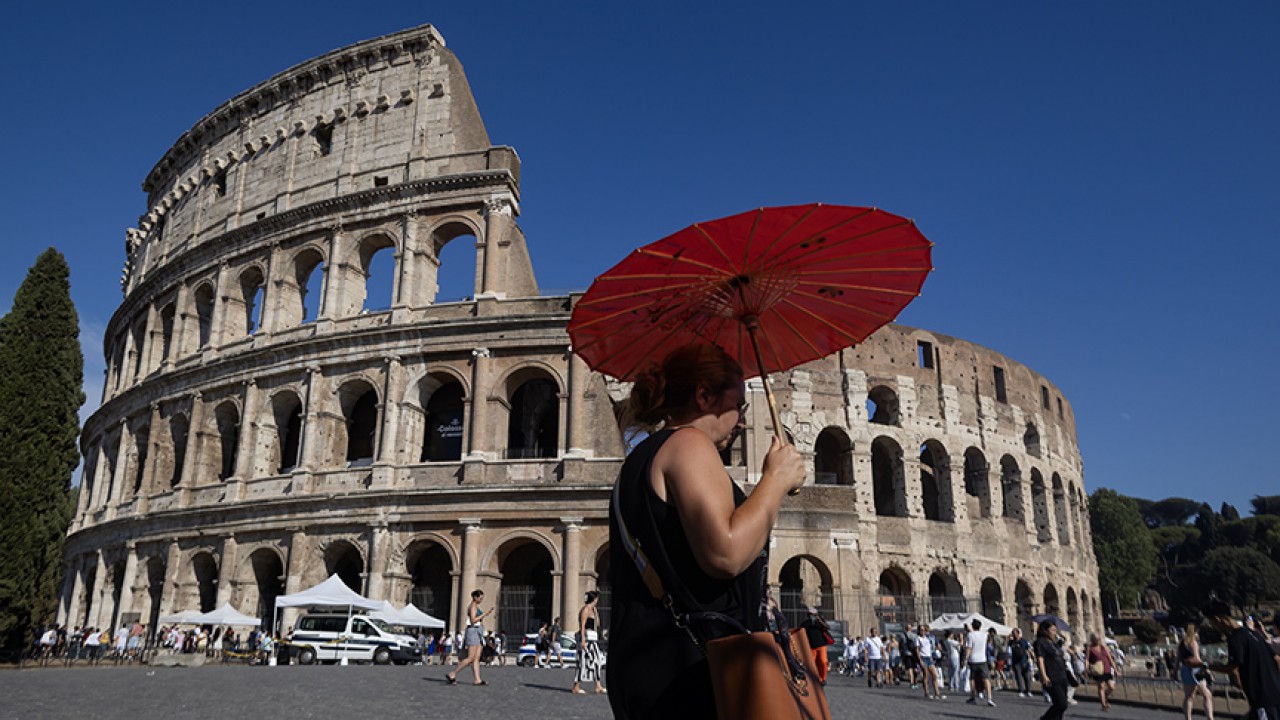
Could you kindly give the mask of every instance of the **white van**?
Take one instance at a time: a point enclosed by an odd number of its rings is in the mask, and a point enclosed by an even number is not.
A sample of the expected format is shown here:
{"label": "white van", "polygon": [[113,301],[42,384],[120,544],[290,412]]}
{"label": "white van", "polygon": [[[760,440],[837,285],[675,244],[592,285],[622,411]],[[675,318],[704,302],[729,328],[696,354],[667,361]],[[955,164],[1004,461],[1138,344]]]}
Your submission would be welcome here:
{"label": "white van", "polygon": [[421,658],[421,651],[414,638],[394,632],[388,623],[363,615],[333,614],[310,614],[298,619],[292,638],[292,655],[303,665],[346,658],[350,661],[365,661],[379,664],[419,662]]}

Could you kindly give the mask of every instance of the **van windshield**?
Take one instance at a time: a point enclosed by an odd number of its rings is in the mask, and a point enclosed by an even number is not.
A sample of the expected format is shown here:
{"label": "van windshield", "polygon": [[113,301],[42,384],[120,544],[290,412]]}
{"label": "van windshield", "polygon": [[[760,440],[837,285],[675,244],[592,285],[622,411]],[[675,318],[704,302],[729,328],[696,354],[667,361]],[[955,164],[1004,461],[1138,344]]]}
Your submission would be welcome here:
{"label": "van windshield", "polygon": [[368,621],[382,631],[389,634],[396,634],[389,624],[381,620],[374,618],[369,618]]}

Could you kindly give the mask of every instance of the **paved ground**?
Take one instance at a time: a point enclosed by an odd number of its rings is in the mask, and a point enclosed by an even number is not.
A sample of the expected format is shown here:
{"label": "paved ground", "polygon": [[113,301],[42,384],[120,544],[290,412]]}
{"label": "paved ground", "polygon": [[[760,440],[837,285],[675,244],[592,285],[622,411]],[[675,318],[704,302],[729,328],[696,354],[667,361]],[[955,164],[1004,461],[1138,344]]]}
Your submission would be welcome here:
{"label": "paved ground", "polygon": [[[152,668],[124,667],[16,669],[0,671],[0,718],[41,719],[82,718],[144,720],[150,718],[206,718],[222,720],[229,717],[348,718],[386,719],[455,716],[462,709],[469,720],[502,720],[610,718],[607,698],[595,695],[577,696],[568,693],[573,677],[570,669],[485,668],[486,687],[472,687],[466,674],[455,687],[444,683],[445,667],[369,667],[365,666]],[[863,681],[833,676],[827,690],[834,718],[879,719],[1006,720],[1036,718],[1048,707],[1042,701],[999,692],[996,708],[967,705],[960,696],[930,703],[906,687],[870,690]],[[1114,720],[1170,720],[1176,713],[1116,706],[1106,714],[1096,704],[1084,701],[1069,710],[1067,717]]]}

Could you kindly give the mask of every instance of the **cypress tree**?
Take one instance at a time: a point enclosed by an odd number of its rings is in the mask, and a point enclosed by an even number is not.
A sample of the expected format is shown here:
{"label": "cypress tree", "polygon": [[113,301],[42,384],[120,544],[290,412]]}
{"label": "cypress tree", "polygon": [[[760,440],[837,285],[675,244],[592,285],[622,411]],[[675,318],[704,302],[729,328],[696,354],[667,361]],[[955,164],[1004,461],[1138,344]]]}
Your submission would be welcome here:
{"label": "cypress tree", "polygon": [[85,399],[82,389],[83,358],[78,338],[78,318],[70,296],[69,269],[62,254],[50,247],[38,257],[15,295],[11,310],[0,322],[0,641],[7,650],[20,648],[34,625],[53,619],[61,581],[63,540],[73,512],[70,503],[72,474],[79,461],[77,442],[79,430],[78,411]]}

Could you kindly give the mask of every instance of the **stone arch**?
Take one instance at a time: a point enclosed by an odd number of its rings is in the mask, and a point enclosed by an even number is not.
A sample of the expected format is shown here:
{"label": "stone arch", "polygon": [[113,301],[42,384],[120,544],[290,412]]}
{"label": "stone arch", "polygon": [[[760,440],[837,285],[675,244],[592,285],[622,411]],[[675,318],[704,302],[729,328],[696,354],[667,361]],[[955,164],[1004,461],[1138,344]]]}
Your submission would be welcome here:
{"label": "stone arch", "polygon": [[441,538],[433,536],[419,536],[409,543],[405,550],[405,571],[411,580],[406,600],[432,616],[443,619],[450,618],[450,610],[454,602],[454,574],[457,562],[452,546]]}
{"label": "stone arch", "polygon": [[1053,505],[1058,541],[1062,545],[1071,545],[1071,534],[1066,495],[1061,476],[1056,472],[1051,475],[1051,482],[1053,498]]}
{"label": "stone arch", "polygon": [[876,385],[869,390],[866,403],[867,416],[870,423],[897,426],[901,426],[900,405],[898,395],[894,389],[886,385]]}
{"label": "stone arch", "polygon": [[952,485],[950,477],[950,459],[945,447],[937,440],[929,439],[920,448],[919,461],[921,485],[921,499],[926,520],[954,522],[954,503]]}
{"label": "stone arch", "polygon": [[212,342],[212,321],[216,300],[216,294],[212,283],[205,282],[197,285],[192,294],[194,309],[194,314],[197,321],[196,346],[197,350],[206,348]]}
{"label": "stone arch", "polygon": [[980,590],[980,612],[996,622],[1005,623],[1005,610],[1004,610],[1002,589],[999,583],[995,578],[987,577],[982,582]]}
{"label": "stone arch", "polygon": [[[558,558],[548,542],[540,536],[525,533],[511,536],[497,547],[492,556],[501,578],[498,607],[499,614],[498,623],[510,636],[519,637],[524,633],[537,630],[540,623],[552,621],[555,617],[553,605],[554,583]],[[463,597],[470,593],[469,589],[461,588]]]}
{"label": "stone arch", "polygon": [[396,240],[387,232],[379,229],[367,233],[355,240],[352,258],[360,276],[355,278],[357,285],[352,294],[353,301],[352,310],[362,313],[386,311],[396,304],[395,290],[398,267],[396,256],[399,251]]}
{"label": "stone arch", "polygon": [[819,433],[814,443],[814,467],[815,483],[821,485],[837,485],[850,486],[854,485],[853,468],[853,444],[845,431],[837,426],[828,426]]}
{"label": "stone arch", "polygon": [[146,319],[143,317],[136,320],[130,328],[128,339],[128,345],[130,376],[134,381],[144,376],[145,372]]}
{"label": "stone arch", "polygon": [[132,430],[133,447],[132,452],[131,479],[131,488],[134,496],[149,494],[149,489],[144,487],[144,481],[146,476],[148,463],[155,460],[149,457],[151,430],[149,421],[141,421]]}
{"label": "stone arch", "polygon": [[292,472],[301,462],[301,452],[304,408],[302,399],[298,392],[290,387],[276,391],[270,398],[271,415],[273,422],[273,432],[265,432],[260,435],[261,441],[266,447],[262,448],[260,457],[270,460],[270,474],[286,474]]}
{"label": "stone arch", "polygon": [[251,336],[261,329],[262,312],[265,298],[266,274],[262,266],[256,263],[251,263],[242,268],[237,276],[235,292],[221,298],[227,306],[223,315],[225,324],[223,337],[234,340],[246,336]]}
{"label": "stone arch", "polygon": [[315,321],[323,311],[324,288],[327,282],[328,266],[324,249],[318,243],[307,243],[297,249],[289,259],[284,280],[277,288],[280,295],[278,303],[280,317],[277,327],[288,328]]}
{"label": "stone arch", "polygon": [[510,373],[501,381],[507,403],[506,417],[507,435],[505,457],[514,459],[523,458],[554,458],[559,452],[561,428],[561,397],[563,385],[557,375],[541,364],[523,365]]}
{"label": "stone arch", "polygon": [[882,571],[879,577],[878,603],[875,609],[882,624],[895,624],[903,625],[916,622],[915,602],[911,578],[905,570],[894,564]]}
{"label": "stone arch", "polygon": [[363,377],[357,376],[346,380],[339,386],[336,393],[343,420],[340,433],[334,437],[333,455],[336,459],[347,467],[364,467],[372,464],[375,454],[381,414],[381,402],[376,385]]}
{"label": "stone arch", "polygon": [[155,480],[156,489],[176,487],[180,481],[185,467],[186,454],[190,431],[189,416],[184,412],[174,412],[163,422],[158,430],[162,433],[158,448],[161,456],[156,459],[157,465]]}
{"label": "stone arch", "polygon": [[1088,593],[1083,589],[1080,590],[1080,603],[1082,610],[1081,618],[1083,625],[1082,637],[1093,631],[1094,627],[1094,619],[1093,610]]}
{"label": "stone arch", "polygon": [[1043,594],[1043,601],[1044,613],[1061,617],[1061,610],[1059,594],[1054,584],[1051,582],[1046,584]]}
{"label": "stone arch", "polygon": [[[477,273],[477,254],[478,238],[483,237],[482,231],[469,217],[452,215],[433,225],[429,233],[431,252],[421,284],[420,295],[416,304],[424,305],[455,301],[472,297],[478,292]],[[466,237],[471,239],[469,245],[463,243]]]}
{"label": "stone arch", "polygon": [[964,459],[964,473],[965,493],[969,518],[986,518],[993,517],[989,473],[989,467],[985,456],[979,448],[971,446],[965,450]]}
{"label": "stone arch", "polygon": [[873,487],[873,493],[876,515],[885,516],[906,517],[908,514],[902,449],[895,440],[886,436],[879,436],[873,439],[871,456]]}
{"label": "stone arch", "polygon": [[123,558],[107,566],[110,585],[110,623],[107,627],[115,627],[124,620],[120,612],[122,606],[121,602],[131,580],[126,577],[127,564]]}
{"label": "stone arch", "polygon": [[98,460],[97,477],[95,483],[99,494],[97,506],[102,509],[108,505],[114,492],[117,481],[116,474],[118,453],[122,435],[118,430],[106,435],[100,446]]}
{"label": "stone arch", "polygon": [[275,599],[284,593],[285,581],[285,568],[283,555],[278,548],[267,546],[260,546],[250,552],[244,560],[241,573],[240,594],[237,604],[241,611],[260,619],[262,628],[270,628],[274,617]]}
{"label": "stone arch", "polygon": [[1032,467],[1030,477],[1033,517],[1037,538],[1042,543],[1050,542],[1052,538],[1049,516],[1046,487],[1040,469]]}
{"label": "stone arch", "polygon": [[1082,627],[1078,601],[1076,592],[1074,588],[1068,587],[1066,593],[1066,620],[1071,627],[1074,635],[1078,638],[1080,637],[1080,631]]}
{"label": "stone arch", "polygon": [[1028,422],[1023,437],[1024,448],[1027,454],[1032,457],[1037,458],[1041,458],[1041,443],[1039,431],[1034,423]]}
{"label": "stone arch", "polygon": [[146,605],[145,610],[140,614],[152,634],[159,626],[159,617],[161,613],[161,605],[166,577],[166,562],[163,557],[156,555],[146,559],[144,563],[144,574],[147,582],[145,595]]}
{"label": "stone arch", "polygon": [[194,600],[201,612],[210,612],[216,608],[217,592],[217,586],[219,575],[219,565],[217,560],[210,551],[197,551],[191,556],[190,565],[194,588]]}
{"label": "stone arch", "polygon": [[358,593],[363,594],[364,586],[364,578],[367,566],[364,551],[358,544],[350,540],[338,539],[330,542],[325,545],[322,556],[327,577],[336,574],[348,587]]}
{"label": "stone arch", "polygon": [[225,480],[234,476],[237,460],[241,427],[241,418],[239,404],[233,399],[225,399],[216,406],[213,415],[213,420],[216,442],[212,443],[218,480]]}
{"label": "stone arch", "polygon": [[405,445],[405,462],[450,462],[460,460],[466,431],[466,408],[470,395],[467,380],[452,368],[444,366],[427,370],[407,388],[401,423]]}
{"label": "stone arch", "polygon": [[793,628],[807,617],[807,607],[814,607],[825,617],[832,617],[834,613],[834,598],[832,573],[823,561],[811,555],[802,554],[791,557],[781,565],[778,575],[779,589],[778,600],[779,606]]}
{"label": "stone arch", "polygon": [[927,590],[930,601],[930,607],[927,614],[930,618],[942,613],[963,613],[968,611],[961,583],[952,571],[940,569],[931,573],[928,580]]}
{"label": "stone arch", "polygon": [[163,363],[170,360],[176,354],[174,344],[174,336],[177,314],[177,305],[176,300],[172,300],[159,309],[161,344],[159,355],[159,361]]}
{"label": "stone arch", "polygon": [[1021,628],[1025,634],[1033,634],[1031,617],[1036,614],[1036,602],[1035,595],[1030,585],[1025,579],[1018,578],[1015,588],[1016,618],[1017,626]]}
{"label": "stone arch", "polygon": [[1025,510],[1021,479],[1021,471],[1015,459],[1009,455],[1004,455],[1001,459],[1001,482],[1004,517],[1021,522],[1025,520]]}

